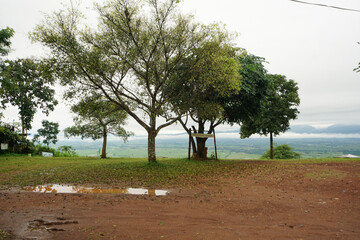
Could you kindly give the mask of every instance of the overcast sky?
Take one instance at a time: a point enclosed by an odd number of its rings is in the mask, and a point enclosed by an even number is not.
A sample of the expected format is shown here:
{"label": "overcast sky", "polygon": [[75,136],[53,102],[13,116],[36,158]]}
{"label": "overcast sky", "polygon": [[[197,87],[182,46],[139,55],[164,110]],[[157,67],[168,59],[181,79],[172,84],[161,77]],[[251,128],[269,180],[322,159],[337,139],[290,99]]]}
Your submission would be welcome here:
{"label": "overcast sky", "polygon": [[[181,4],[181,11],[187,13],[193,13],[197,21],[204,23],[223,22],[229,30],[239,34],[236,41],[238,47],[245,48],[248,52],[265,58],[268,63],[266,67],[270,73],[285,75],[298,83],[301,101],[299,118],[291,124],[307,124],[318,127],[334,124],[360,124],[360,74],[353,71],[360,61],[360,26],[360,12],[346,11],[323,7],[302,4],[287,0],[183,0]],[[62,7],[61,3],[69,3],[69,0],[0,0],[0,28],[11,27],[16,31],[12,43],[13,50],[7,57],[12,59],[43,55],[45,50],[38,44],[31,44],[27,34],[43,19],[44,12],[49,14]],[[61,103],[48,118],[40,113],[36,115],[33,125],[35,130],[41,127],[41,119],[46,119],[59,122],[61,129],[72,125],[72,117],[66,105]],[[305,0],[314,3],[319,3],[360,10],[360,0]],[[16,108],[9,107],[5,112],[5,122],[19,121]],[[144,134],[143,128],[129,118],[128,129],[138,134]],[[182,126],[176,125],[162,131],[163,133],[170,132],[182,132]],[[83,4],[84,11],[89,12],[94,1],[84,0]],[[57,98],[61,100],[61,91],[57,91]],[[87,14],[90,21],[95,15]],[[222,129],[229,128],[225,125]]]}

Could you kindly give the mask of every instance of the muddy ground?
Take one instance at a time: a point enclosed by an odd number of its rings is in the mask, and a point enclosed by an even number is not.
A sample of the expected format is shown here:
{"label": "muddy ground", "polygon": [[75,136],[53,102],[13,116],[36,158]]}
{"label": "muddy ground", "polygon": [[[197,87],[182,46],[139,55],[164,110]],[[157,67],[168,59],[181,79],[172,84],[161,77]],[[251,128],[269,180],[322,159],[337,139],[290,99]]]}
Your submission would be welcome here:
{"label": "muddy ground", "polygon": [[4,186],[0,193],[0,238],[19,239],[298,239],[360,239],[360,162],[305,164],[285,171],[281,169],[262,175],[249,173],[242,176],[218,176],[220,184],[208,184],[204,183],[184,188],[173,188],[168,196],[137,196],[118,194],[74,194],[36,193],[8,190]]}

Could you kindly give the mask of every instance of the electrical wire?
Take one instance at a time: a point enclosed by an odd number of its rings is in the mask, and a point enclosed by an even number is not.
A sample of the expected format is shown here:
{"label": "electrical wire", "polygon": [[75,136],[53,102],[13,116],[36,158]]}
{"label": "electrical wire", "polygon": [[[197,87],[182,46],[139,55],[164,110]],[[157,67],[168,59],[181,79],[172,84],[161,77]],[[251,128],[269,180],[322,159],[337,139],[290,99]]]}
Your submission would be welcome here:
{"label": "electrical wire", "polygon": [[329,5],[316,3],[312,3],[303,1],[295,0],[289,0],[291,1],[303,4],[312,5],[314,5],[324,7],[333,8],[335,9],[349,11],[360,12],[360,10],[347,8],[340,7]]}

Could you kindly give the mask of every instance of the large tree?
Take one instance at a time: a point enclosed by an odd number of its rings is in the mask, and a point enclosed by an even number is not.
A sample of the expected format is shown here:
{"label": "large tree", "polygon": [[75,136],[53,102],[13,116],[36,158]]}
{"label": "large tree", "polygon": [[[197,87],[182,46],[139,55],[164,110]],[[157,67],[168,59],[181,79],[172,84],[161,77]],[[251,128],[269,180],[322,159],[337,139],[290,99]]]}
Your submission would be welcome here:
{"label": "large tree", "polygon": [[[172,114],[172,108],[165,96],[164,87],[170,81],[175,80],[170,78],[178,66],[184,61],[194,48],[198,47],[207,37],[212,28],[192,23],[192,17],[183,15],[177,12],[178,0],[150,0],[146,1],[124,0],[113,0],[102,6],[97,6],[100,21],[96,30],[91,31],[87,29],[83,30],[79,25],[80,13],[72,8],[67,12],[61,11],[51,16],[42,24],[37,27],[32,35],[33,39],[42,43],[51,49],[57,73],[63,84],[69,86],[74,92],[87,91],[95,91],[123,109],[148,132],[148,162],[156,161],[155,146],[155,139],[160,130],[177,121],[178,116]],[[158,123],[159,116],[163,121]]]}
{"label": "large tree", "polygon": [[107,135],[112,134],[121,137],[125,142],[132,133],[127,131],[122,127],[125,123],[127,116],[126,112],[119,108],[119,106],[107,100],[100,96],[89,96],[82,99],[76,104],[71,107],[71,111],[78,115],[74,119],[75,125],[65,129],[65,137],[76,136],[81,136],[81,138],[91,138],[95,140],[103,138],[103,144],[101,158],[106,158]]}
{"label": "large tree", "polygon": [[15,106],[19,109],[19,113],[22,127],[22,134],[31,129],[31,123],[38,108],[42,109],[42,112],[48,115],[50,111],[53,111],[55,106],[58,102],[54,98],[55,92],[51,87],[54,82],[51,75],[46,69],[47,69],[42,62],[30,59],[19,59],[14,61],[6,60],[4,64],[0,66],[0,81],[1,85],[0,94],[1,102],[4,108],[8,104]]}
{"label": "large tree", "polygon": [[[260,103],[265,98],[267,90],[269,86],[269,81],[266,76],[266,71],[264,65],[265,59],[248,53],[243,49],[235,49],[226,45],[220,48],[212,43],[212,48],[207,47],[202,49],[202,55],[207,54],[211,56],[207,58],[211,63],[202,62],[194,71],[188,72],[188,85],[184,84],[188,89],[181,93],[181,98],[174,94],[177,105],[185,106],[191,119],[197,123],[198,129],[194,127],[193,131],[203,133],[211,134],[218,125],[227,122],[233,124],[241,124],[242,121],[255,118],[260,113]],[[205,158],[203,152],[207,138],[190,138],[194,154],[193,157],[198,157]],[[191,133],[187,119],[181,119],[180,122],[188,133]],[[205,123],[209,127],[205,133]],[[229,60],[231,60],[231,64],[227,64]],[[242,78],[239,82],[239,74]],[[236,74],[232,71],[236,70]],[[224,50],[227,49],[227,54]]]}
{"label": "large tree", "polygon": [[272,160],[274,156],[273,151],[273,136],[279,135],[279,134],[288,130],[290,126],[290,120],[296,119],[299,112],[296,107],[300,104],[300,99],[298,93],[298,88],[297,83],[293,80],[287,80],[285,76],[273,74],[267,74],[270,85],[266,98],[261,103],[261,112],[256,118],[250,119],[245,119],[242,123],[240,133],[242,138],[245,138],[257,133],[261,135],[270,135],[270,157]]}
{"label": "large tree", "polygon": [[[235,94],[239,91],[241,78],[239,72],[239,64],[236,58],[237,49],[229,45],[227,33],[222,32],[218,32],[211,40],[203,44],[201,47],[194,49],[187,59],[178,69],[179,70],[176,74],[182,76],[180,81],[174,81],[170,87],[171,90],[167,91],[169,96],[175,108],[180,114],[186,112],[187,119],[178,119],[183,127],[190,135],[192,130],[196,133],[202,133],[212,134],[216,126],[223,122],[222,116],[223,109],[219,98]],[[192,136],[190,136],[192,143],[193,153],[193,158],[206,159],[206,153],[205,149],[207,137],[196,137],[196,144]],[[188,119],[190,117],[196,123],[197,127],[188,126]],[[208,125],[208,129],[204,128]]]}
{"label": "large tree", "polygon": [[1,29],[0,32],[0,56],[4,56],[8,54],[10,50],[11,43],[10,38],[13,37],[14,33],[14,31],[12,28],[6,27],[8,28]]}

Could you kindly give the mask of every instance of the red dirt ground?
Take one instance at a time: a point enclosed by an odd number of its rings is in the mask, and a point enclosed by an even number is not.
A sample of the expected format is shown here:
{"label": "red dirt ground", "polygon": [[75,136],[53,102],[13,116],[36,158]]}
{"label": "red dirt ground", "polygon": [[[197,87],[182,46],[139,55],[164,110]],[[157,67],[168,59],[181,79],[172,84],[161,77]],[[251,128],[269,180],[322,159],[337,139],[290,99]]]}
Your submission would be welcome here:
{"label": "red dirt ground", "polygon": [[[360,162],[346,162],[344,163],[304,164],[291,170],[276,170],[263,176],[248,174],[237,177],[219,177],[219,184],[201,184],[185,189],[174,189],[168,196],[137,196],[114,194],[64,194],[17,192],[4,190],[0,191],[0,229],[12,234],[12,239],[296,239],[360,239]],[[321,175],[324,171],[330,175]]]}

